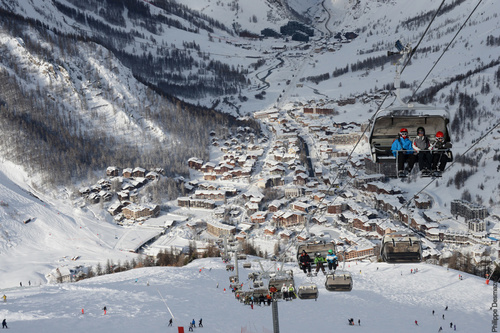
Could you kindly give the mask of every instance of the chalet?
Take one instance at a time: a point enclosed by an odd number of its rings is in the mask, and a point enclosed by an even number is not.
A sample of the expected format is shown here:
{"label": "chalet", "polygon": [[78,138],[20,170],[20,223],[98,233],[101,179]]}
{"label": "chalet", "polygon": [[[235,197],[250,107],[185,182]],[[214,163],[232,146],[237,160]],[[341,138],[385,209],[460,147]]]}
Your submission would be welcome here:
{"label": "chalet", "polygon": [[129,200],[129,192],[130,194],[129,190],[123,190],[117,193],[118,198],[120,201]]}
{"label": "chalet", "polygon": [[298,212],[285,212],[278,218],[277,222],[280,226],[284,227],[288,227],[296,225],[303,224],[305,221],[305,217],[302,213]]}
{"label": "chalet", "polygon": [[204,180],[209,181],[215,181],[217,179],[217,175],[214,173],[204,173],[203,178]]}
{"label": "chalet", "polygon": [[238,194],[238,190],[236,188],[229,186],[224,186],[226,187],[221,187],[217,190],[224,192],[226,197],[232,197],[237,195]]}
{"label": "chalet", "polygon": [[135,168],[134,168],[132,173],[133,177],[138,177],[145,178],[146,172],[145,168],[137,167]]}
{"label": "chalet", "polygon": [[300,202],[294,202],[292,205],[292,209],[297,210],[303,212],[308,212],[312,206],[306,203]]}
{"label": "chalet", "polygon": [[90,193],[87,197],[88,202],[92,204],[95,204],[99,202],[100,201],[100,197],[99,197],[98,193],[97,193],[91,192],[93,193]]}
{"label": "chalet", "polygon": [[224,172],[220,177],[221,180],[229,180],[233,179],[233,175],[229,172]]}
{"label": "chalet", "polygon": [[131,202],[138,203],[139,201],[139,193],[135,190],[134,190],[129,193],[129,199]]}
{"label": "chalet", "polygon": [[336,204],[327,204],[327,213],[332,214],[341,214],[342,212],[342,204],[338,203]]}
{"label": "chalet", "polygon": [[217,185],[212,184],[208,183],[200,183],[199,186],[200,189],[203,190],[212,191],[216,191],[217,189]]}
{"label": "chalet", "polygon": [[215,164],[211,162],[207,162],[201,167],[201,171],[205,173],[210,173],[214,171],[214,169],[216,166]]}
{"label": "chalet", "polygon": [[90,188],[88,187],[84,187],[79,189],[79,192],[82,197],[87,197],[91,192]]}
{"label": "chalet", "polygon": [[122,211],[122,209],[124,206],[119,202],[113,204],[106,210],[113,216],[114,216],[118,214]]}
{"label": "chalet", "polygon": [[164,175],[163,176],[165,175],[165,170],[163,168],[159,167],[156,168],[155,167],[153,171],[160,175]]}
{"label": "chalet", "polygon": [[293,179],[293,184],[301,186],[304,186],[306,183],[308,177],[305,173],[301,173],[296,175],[295,175]]}
{"label": "chalet", "polygon": [[242,231],[236,235],[235,238],[237,241],[242,242],[246,240],[247,236],[247,234],[243,231]]}
{"label": "chalet", "polygon": [[282,239],[288,240],[292,237],[293,233],[292,231],[288,230],[284,230],[279,233],[279,237]]}
{"label": "chalet", "polygon": [[418,209],[427,209],[431,208],[432,204],[432,202],[431,198],[427,197],[428,198],[422,198],[418,196],[416,196],[414,197],[415,205]]}
{"label": "chalet", "polygon": [[107,202],[112,200],[113,194],[110,192],[102,190],[98,194],[101,199],[102,200]]}
{"label": "chalet", "polygon": [[106,169],[106,175],[109,177],[115,177],[119,175],[119,170],[118,168],[114,166],[111,166]]}
{"label": "chalet", "polygon": [[122,172],[122,176],[125,178],[130,178],[132,177],[133,169],[131,168],[124,168]]}
{"label": "chalet", "polygon": [[353,227],[359,229],[359,230],[363,230],[369,232],[373,231],[372,226],[369,222],[368,216],[360,215],[356,217],[355,217],[352,222]]}
{"label": "chalet", "polygon": [[267,226],[266,228],[265,226],[264,233],[266,235],[274,235],[276,231],[276,228],[272,226]]}
{"label": "chalet", "polygon": [[247,214],[251,215],[259,210],[259,206],[258,203],[252,202],[247,202],[245,205],[246,211],[247,209]]}
{"label": "chalet", "polygon": [[262,211],[258,211],[254,213],[250,216],[250,218],[253,224],[254,223],[260,224],[265,222],[266,221],[266,217],[267,213]]}
{"label": "chalet", "polygon": [[282,206],[283,205],[281,201],[277,200],[273,200],[268,206],[268,211],[271,212],[275,212],[279,210]]}
{"label": "chalet", "polygon": [[193,157],[188,160],[188,167],[196,170],[200,170],[203,165],[203,161],[202,160],[195,157]]}
{"label": "chalet", "polygon": [[145,177],[147,179],[150,181],[154,181],[159,179],[160,178],[160,174],[158,174],[158,173],[154,171],[151,171],[147,173]]}
{"label": "chalet", "polygon": [[190,198],[188,197],[178,197],[177,200],[177,205],[180,207],[190,207]]}
{"label": "chalet", "polygon": [[285,174],[286,170],[283,166],[274,166],[276,167],[272,167],[269,172],[270,172],[271,175],[279,175],[283,176]]}

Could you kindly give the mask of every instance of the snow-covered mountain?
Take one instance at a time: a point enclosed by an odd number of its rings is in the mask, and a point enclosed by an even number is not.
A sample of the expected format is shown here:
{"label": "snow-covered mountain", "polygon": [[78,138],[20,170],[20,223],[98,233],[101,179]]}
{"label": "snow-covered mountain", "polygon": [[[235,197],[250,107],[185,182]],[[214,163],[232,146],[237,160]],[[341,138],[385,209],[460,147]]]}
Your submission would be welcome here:
{"label": "snow-covered mountain", "polygon": [[[78,255],[85,264],[93,265],[111,258],[124,261],[136,256],[122,251],[117,244],[123,234],[136,232],[117,226],[99,206],[82,209],[69,204],[81,178],[96,179],[108,165],[172,167],[171,175],[190,175],[185,162],[190,156],[208,157],[209,131],[230,137],[229,125],[242,120],[209,113],[212,108],[234,116],[251,115],[254,111],[297,108],[301,105],[325,103],[339,109],[335,122],[352,121],[366,123],[378,106],[373,93],[383,93],[393,82],[395,68],[386,54],[398,39],[416,47],[440,4],[430,1],[361,1],[335,0],[243,1],[215,0],[182,1],[183,8],[172,1],[124,1],[119,5],[111,2],[64,0],[13,1],[1,0],[0,47],[2,54],[0,62],[1,157],[0,166],[0,256],[1,288],[13,288],[21,283],[45,284],[45,275],[55,267],[75,265],[71,258]],[[475,2],[457,0],[446,2],[423,38],[411,62],[402,75],[404,100],[413,95],[429,104],[444,106],[449,110],[455,154],[467,156],[430,189],[440,209],[445,210],[450,199],[466,196],[487,206],[491,214],[498,214],[499,202],[498,153],[497,144],[500,77],[498,5],[492,0]],[[390,329],[405,331],[424,327],[430,331],[448,327],[449,322],[428,316],[434,308],[439,316],[445,303],[455,310],[457,329],[469,332],[488,329],[492,290],[475,277],[458,282],[457,273],[418,264],[421,274],[405,276],[400,285],[394,283],[409,266],[367,265],[368,276],[361,273],[351,294],[330,294],[323,290],[318,302],[283,304],[296,309],[279,312],[287,331],[308,329],[313,321],[321,331],[335,325],[343,328],[348,316],[365,320],[358,309],[365,306],[374,332]],[[61,324],[71,327],[88,319],[79,314],[80,308],[90,306],[96,318],[105,299],[112,315],[114,306],[106,300],[113,295],[126,294],[114,303],[129,304],[111,324],[106,317],[81,326],[98,331],[114,327],[123,331],[127,325],[157,325],[163,330],[168,318],[165,311],[150,322],[139,314],[126,311],[139,304],[147,314],[163,304],[156,291],[135,291],[137,270],[68,286],[9,290],[9,297],[27,300],[2,310],[0,314],[29,331],[42,319],[47,327],[57,331]],[[231,295],[215,294],[210,299],[204,289],[185,299],[185,294],[172,294],[183,322],[202,315],[209,328],[208,316],[220,319],[222,332],[245,326],[247,314],[230,316],[236,308]],[[266,28],[278,31],[290,20],[298,20],[315,30],[309,43],[284,38],[252,38]],[[179,280],[198,272],[198,264],[209,267],[211,260],[179,269]],[[218,296],[230,314],[221,318],[209,305]],[[199,308],[211,308],[208,314],[189,313],[186,309],[198,299],[203,299]],[[158,268],[140,272],[151,281],[163,278]],[[459,170],[474,171],[463,183],[455,177]],[[338,314],[330,325],[323,310],[328,307]],[[75,185],[51,190],[48,181]],[[337,107],[336,101],[354,97],[355,103]],[[208,291],[223,275],[206,279]],[[408,190],[426,185],[422,181],[405,185]],[[405,310],[392,327],[395,315],[403,304]],[[302,310],[312,319],[297,323]],[[105,294],[94,302],[87,292]],[[169,291],[178,285],[157,283]],[[350,41],[345,37],[350,31],[359,35]],[[57,295],[53,304],[45,304],[53,293]],[[195,283],[188,285],[188,290],[198,290]],[[369,153],[365,144],[358,152]],[[342,43],[333,37],[340,32]],[[31,217],[34,223],[21,223]],[[150,298],[156,303],[141,303]]]}

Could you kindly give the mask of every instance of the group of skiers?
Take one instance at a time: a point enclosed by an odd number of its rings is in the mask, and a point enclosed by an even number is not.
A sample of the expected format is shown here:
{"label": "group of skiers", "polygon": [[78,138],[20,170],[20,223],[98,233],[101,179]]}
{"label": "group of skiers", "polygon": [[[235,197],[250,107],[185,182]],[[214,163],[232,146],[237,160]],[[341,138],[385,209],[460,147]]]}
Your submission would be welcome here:
{"label": "group of skiers", "polygon": [[295,290],[295,289],[292,283],[288,286],[284,283],[281,289],[282,295],[283,300],[288,301],[293,299],[296,297]]}
{"label": "group of skiers", "polygon": [[[326,258],[319,252],[317,252],[313,261],[316,267],[316,275],[320,270],[326,275],[324,264],[326,261],[329,270],[336,270],[338,263],[338,259],[335,253],[330,249]],[[311,271],[311,263],[312,261],[308,253],[304,250],[303,250],[299,259],[299,264],[304,273],[310,275]]]}
{"label": "group of skiers", "polygon": [[[422,176],[439,176],[444,170],[448,162],[452,161],[452,155],[450,149],[452,146],[450,142],[445,142],[444,132],[438,131],[435,135],[435,140],[431,142],[428,136],[426,136],[424,127],[418,127],[417,132],[417,136],[413,141],[409,138],[407,129],[403,127],[400,131],[397,139],[392,144],[391,149],[393,154],[397,160],[398,177],[403,177],[411,171],[415,163],[418,161],[420,171]],[[407,165],[405,169],[405,162]]]}
{"label": "group of skiers", "polygon": [[[348,319],[349,325],[355,325],[354,319],[353,318],[350,318]],[[360,319],[358,319],[358,324],[360,327]]]}

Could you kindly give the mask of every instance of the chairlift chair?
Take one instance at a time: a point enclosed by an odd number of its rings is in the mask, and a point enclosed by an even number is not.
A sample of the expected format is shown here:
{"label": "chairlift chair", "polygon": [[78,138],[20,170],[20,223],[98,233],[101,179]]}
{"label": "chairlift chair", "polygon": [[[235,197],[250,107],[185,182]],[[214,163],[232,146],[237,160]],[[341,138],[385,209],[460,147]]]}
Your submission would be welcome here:
{"label": "chairlift chair", "polygon": [[300,269],[300,257],[304,249],[309,255],[311,267],[313,268],[315,267],[314,258],[316,253],[320,253],[325,258],[328,254],[328,250],[332,249],[335,254],[336,252],[336,246],[334,241],[310,241],[303,244],[299,244],[297,251],[297,259]]}
{"label": "chairlift chair", "polygon": [[308,284],[305,284],[300,286],[297,290],[297,297],[300,299],[312,299],[317,300],[319,294],[318,289],[316,284],[312,283]]}
{"label": "chairlift chair", "polygon": [[381,255],[383,261],[390,263],[417,263],[422,261],[422,247],[420,238],[416,235],[412,233],[391,233],[384,235],[382,240],[380,256]]}
{"label": "chairlift chair", "polygon": [[338,271],[334,273],[329,273],[326,275],[325,286],[326,290],[331,291],[351,291],[353,286],[353,282],[351,274],[348,272],[342,271]]}

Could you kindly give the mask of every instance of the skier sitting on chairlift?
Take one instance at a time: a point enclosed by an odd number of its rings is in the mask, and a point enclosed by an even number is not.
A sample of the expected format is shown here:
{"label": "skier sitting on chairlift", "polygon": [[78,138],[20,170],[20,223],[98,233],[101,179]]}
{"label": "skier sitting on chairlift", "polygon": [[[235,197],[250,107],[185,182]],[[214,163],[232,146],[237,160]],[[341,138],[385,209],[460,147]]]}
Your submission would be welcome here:
{"label": "skier sitting on chairlift", "polygon": [[309,273],[310,275],[311,271],[311,268],[310,257],[304,249],[299,259],[300,261],[300,266],[303,271],[305,274]]}
{"label": "skier sitting on chairlift", "polygon": [[316,265],[316,274],[321,269],[323,273],[324,274],[326,275],[325,269],[323,265],[324,262],[326,262],[325,258],[322,256],[320,252],[319,252],[315,254],[317,255],[316,256],[314,261]]}
{"label": "skier sitting on chairlift", "polygon": [[328,269],[331,270],[336,270],[336,269],[338,265],[338,259],[336,255],[334,254],[332,249],[331,249],[329,250],[328,251],[328,255],[326,256],[326,260],[328,264]]}

